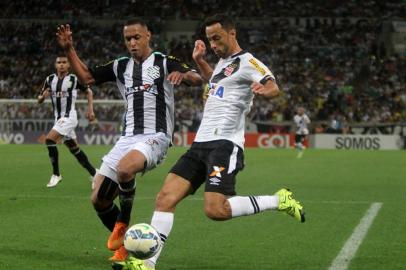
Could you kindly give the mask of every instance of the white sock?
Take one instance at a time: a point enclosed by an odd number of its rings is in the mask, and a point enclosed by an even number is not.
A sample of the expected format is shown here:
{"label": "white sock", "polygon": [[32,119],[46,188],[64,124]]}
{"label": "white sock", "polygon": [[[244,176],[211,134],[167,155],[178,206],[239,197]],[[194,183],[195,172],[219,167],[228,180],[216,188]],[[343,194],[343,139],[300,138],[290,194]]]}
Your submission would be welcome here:
{"label": "white sock", "polygon": [[152,257],[145,261],[146,265],[150,267],[155,267],[155,265],[157,261],[164,246],[164,244],[172,228],[174,220],[174,213],[170,212],[165,212],[155,211],[151,220],[151,224],[159,233],[161,238],[162,246],[155,256]]}
{"label": "white sock", "polygon": [[278,209],[279,199],[278,195],[264,195],[262,196],[244,196],[246,197],[238,196],[232,197],[228,199],[230,204],[232,213],[232,217],[237,217],[241,216],[252,215],[266,210],[273,209]]}

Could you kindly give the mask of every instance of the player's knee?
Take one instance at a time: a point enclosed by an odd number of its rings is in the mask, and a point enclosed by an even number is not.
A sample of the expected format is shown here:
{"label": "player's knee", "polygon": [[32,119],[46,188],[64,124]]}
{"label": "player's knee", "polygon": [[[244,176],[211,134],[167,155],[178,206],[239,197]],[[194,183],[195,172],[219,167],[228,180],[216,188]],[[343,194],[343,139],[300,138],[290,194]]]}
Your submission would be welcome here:
{"label": "player's knee", "polygon": [[117,196],[118,192],[118,185],[113,181],[109,178],[104,176],[103,175],[103,179],[99,180],[102,176],[98,175],[95,180],[99,182],[100,184],[99,186],[96,182],[95,188],[92,193],[91,196],[91,201],[95,208],[97,209],[104,208],[110,205],[114,200]]}
{"label": "player's knee", "polygon": [[207,217],[213,220],[217,221],[221,221],[226,220],[230,218],[229,214],[228,214],[226,209],[221,205],[209,204],[205,204],[205,206],[204,210]]}
{"label": "player's knee", "polygon": [[171,195],[171,192],[170,192],[166,190],[160,190],[156,197],[155,208],[158,211],[169,212],[174,210],[178,201],[174,195]]}
{"label": "player's knee", "polygon": [[46,137],[45,143],[47,146],[54,145],[56,145],[56,142],[54,140],[47,138]]}
{"label": "player's knee", "polygon": [[129,180],[133,178],[134,177],[134,173],[130,166],[120,165],[118,166],[117,167],[117,172],[118,180]]}
{"label": "player's knee", "polygon": [[79,146],[74,139],[70,139],[68,140],[67,140],[63,143],[70,149],[71,153],[73,150],[78,150],[79,148]]}

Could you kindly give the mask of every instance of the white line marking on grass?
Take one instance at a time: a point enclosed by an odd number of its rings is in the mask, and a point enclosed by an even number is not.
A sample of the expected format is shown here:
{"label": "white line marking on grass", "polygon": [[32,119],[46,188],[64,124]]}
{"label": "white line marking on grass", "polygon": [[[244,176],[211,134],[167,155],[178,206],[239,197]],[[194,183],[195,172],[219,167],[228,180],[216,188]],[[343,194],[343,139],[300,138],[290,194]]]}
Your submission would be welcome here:
{"label": "white line marking on grass", "polygon": [[[72,199],[77,200],[75,199],[82,200],[90,200],[90,192],[88,196],[63,195],[58,195],[24,194],[15,195],[5,194],[0,194],[0,198],[7,198],[12,200],[15,199],[66,199],[68,200]],[[371,201],[350,201],[328,200],[319,201],[315,200],[304,200],[304,204],[361,204],[371,204]],[[205,199],[199,195],[191,196],[186,198],[187,200],[196,201],[202,201]],[[154,196],[138,196],[134,197],[138,200],[154,200],[157,198]]]}
{"label": "white line marking on grass", "polygon": [[382,206],[382,202],[376,202],[371,204],[370,208],[368,209],[358,225],[357,226],[350,237],[346,242],[340,252],[329,267],[329,270],[343,270],[347,269],[352,259],[355,255],[359,247],[373,222],[379,211]]}

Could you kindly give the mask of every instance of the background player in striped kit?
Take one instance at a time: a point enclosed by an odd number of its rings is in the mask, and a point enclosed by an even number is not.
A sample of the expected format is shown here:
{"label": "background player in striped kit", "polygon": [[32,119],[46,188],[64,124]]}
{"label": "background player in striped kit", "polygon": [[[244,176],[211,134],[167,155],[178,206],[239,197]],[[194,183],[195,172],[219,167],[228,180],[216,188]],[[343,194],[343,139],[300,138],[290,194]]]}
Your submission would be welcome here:
{"label": "background player in striped kit", "polygon": [[76,139],[76,135],[74,130],[78,124],[77,115],[75,108],[75,104],[77,96],[77,89],[87,92],[88,106],[86,116],[91,122],[95,117],[93,110],[93,97],[91,89],[80,85],[77,78],[74,74],[69,74],[69,69],[70,65],[66,56],[58,56],[55,62],[56,74],[49,75],[46,79],[42,90],[38,98],[38,102],[42,103],[46,97],[50,96],[52,103],[55,119],[55,124],[49,133],[47,134],[45,142],[48,150],[53,170],[53,173],[46,187],[55,187],[62,179],[59,169],[57,142],[62,140],[79,162],[89,173],[92,179],[96,172],[95,168],[91,165],[85,153],[80,149]]}
{"label": "background player in striped kit", "polygon": [[[163,161],[171,141],[174,125],[174,86],[184,82],[193,85],[201,85],[202,80],[199,74],[193,71],[174,57],[167,56],[159,52],[154,52],[150,45],[151,34],[143,20],[133,19],[126,22],[123,28],[124,41],[131,57],[123,57],[93,69],[89,69],[78,56],[73,46],[72,33],[69,25],[59,26],[57,35],[59,44],[66,52],[73,69],[83,83],[88,84],[99,84],[109,81],[116,82],[118,89],[126,103],[126,111],[123,118],[123,133],[119,140],[107,155],[103,157],[100,173],[96,176],[95,187],[92,196],[93,205],[104,225],[112,232],[107,243],[108,248],[115,251],[114,256],[109,260],[123,260],[128,256],[123,244],[124,233],[129,224],[132,206],[135,194],[135,175],[150,170]],[[120,209],[114,204],[114,200],[118,195],[120,200]]]}
{"label": "background player in striped kit", "polygon": [[304,144],[303,144],[306,137],[309,134],[308,125],[311,122],[310,119],[305,112],[305,108],[301,106],[297,108],[297,113],[294,117],[294,122],[296,125],[295,142],[295,146],[297,150],[298,148],[298,153],[297,158],[301,158],[303,156],[303,152],[305,148]]}

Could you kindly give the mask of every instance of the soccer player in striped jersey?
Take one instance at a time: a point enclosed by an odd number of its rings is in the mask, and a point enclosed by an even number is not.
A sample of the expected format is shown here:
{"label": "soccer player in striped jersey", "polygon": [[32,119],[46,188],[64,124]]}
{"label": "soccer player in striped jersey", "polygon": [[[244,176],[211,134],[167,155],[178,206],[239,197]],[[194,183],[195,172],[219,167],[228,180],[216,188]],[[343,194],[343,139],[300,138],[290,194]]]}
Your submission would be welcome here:
{"label": "soccer player in striped jersey", "polygon": [[[298,201],[292,198],[292,192],[284,188],[271,195],[249,196],[236,196],[235,186],[237,173],[243,169],[244,163],[243,155],[245,118],[250,109],[254,95],[258,95],[270,98],[278,95],[279,89],[275,81],[275,77],[267,67],[250,53],[241,49],[237,41],[235,25],[228,16],[219,14],[207,19],[205,23],[206,35],[212,49],[220,59],[214,71],[204,59],[206,47],[203,41],[197,39],[193,53],[193,57],[204,79],[208,81],[210,86],[209,95],[205,105],[203,117],[195,139],[191,147],[178,161],[172,168],[157,196],[155,210],[150,224],[159,231],[162,242],[165,242],[172,228],[174,218],[174,214],[177,204],[189,195],[193,194],[203,183],[205,187],[204,200],[205,213],[211,220],[221,221],[243,216],[256,214],[266,210],[278,210],[286,213],[299,221],[304,222],[304,215],[303,208]],[[162,249],[155,256],[143,262],[144,267],[153,270]],[[132,259],[122,265],[124,269],[137,269],[131,265],[136,265],[137,261]]]}
{"label": "soccer player in striped jersey", "polygon": [[78,123],[77,117],[77,113],[75,109],[75,104],[77,96],[77,89],[86,92],[88,101],[88,106],[86,116],[91,122],[94,118],[93,105],[93,97],[91,89],[80,85],[77,78],[74,74],[69,73],[69,69],[70,65],[66,56],[57,56],[55,63],[56,73],[49,75],[46,79],[40,94],[37,99],[40,104],[48,97],[51,98],[55,119],[55,123],[51,131],[47,134],[45,142],[47,147],[53,170],[53,173],[46,187],[55,187],[62,179],[59,169],[57,142],[62,140],[81,165],[88,171],[92,180],[97,170],[92,166],[84,152],[80,149],[76,139],[75,129]]}
{"label": "soccer player in striped jersey", "polygon": [[[104,156],[100,171],[96,176],[95,187],[92,194],[92,201],[100,219],[107,228],[112,231],[107,243],[109,249],[115,251],[114,256],[109,259],[115,261],[124,259],[128,256],[123,244],[124,234],[129,224],[136,185],[135,177],[137,173],[144,173],[152,169],[163,161],[171,142],[174,125],[174,86],[184,83],[191,85],[202,85],[202,80],[200,75],[175,58],[154,51],[150,46],[151,33],[144,21],[133,19],[126,22],[123,28],[123,35],[125,44],[131,56],[119,58],[100,66],[90,69],[81,61],[73,46],[72,33],[69,25],[63,25],[58,28],[57,38],[60,45],[65,51],[75,72],[82,82],[86,84],[99,84],[110,81],[115,82],[126,104],[126,109],[123,119],[123,131],[122,135],[110,152]],[[120,210],[114,203],[114,199],[119,196]]]}
{"label": "soccer player in striped jersey", "polygon": [[305,148],[304,144],[303,144],[306,137],[309,133],[308,126],[309,123],[310,125],[310,118],[305,114],[305,110],[304,107],[298,107],[297,112],[297,113],[294,117],[294,121],[296,125],[295,144],[296,149],[298,149],[298,153],[297,158],[301,158],[303,156],[303,152]]}

